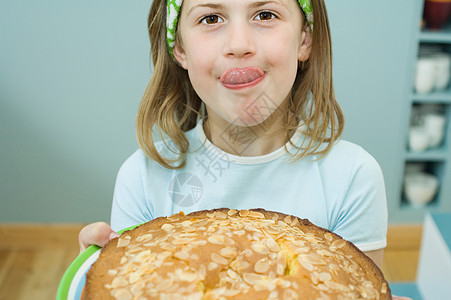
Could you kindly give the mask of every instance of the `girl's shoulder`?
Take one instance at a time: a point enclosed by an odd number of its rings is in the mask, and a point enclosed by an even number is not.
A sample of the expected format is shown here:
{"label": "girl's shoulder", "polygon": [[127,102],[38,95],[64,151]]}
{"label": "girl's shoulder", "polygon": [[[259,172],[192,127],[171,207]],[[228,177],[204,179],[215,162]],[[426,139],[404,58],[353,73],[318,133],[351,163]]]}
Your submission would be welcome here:
{"label": "girl's shoulder", "polygon": [[[159,168],[163,167],[147,156],[141,148],[138,148],[134,153],[129,156],[123,164],[121,168],[130,169],[134,170],[155,167]],[[154,145],[159,154],[163,157],[170,160],[177,159],[178,157],[178,152],[177,148],[175,144],[171,139],[168,138],[164,140],[161,139],[154,142]],[[188,140],[190,144],[190,150],[194,149],[201,145],[195,134],[194,129],[193,129],[185,133]],[[188,154],[192,151],[188,151],[187,155]]]}
{"label": "girl's shoulder", "polygon": [[378,171],[380,167],[376,159],[361,146],[351,142],[341,139],[336,142],[329,152],[322,158],[318,162],[319,166],[323,168],[336,170],[338,172],[347,170],[350,171],[355,171],[358,169],[365,168],[374,170]]}

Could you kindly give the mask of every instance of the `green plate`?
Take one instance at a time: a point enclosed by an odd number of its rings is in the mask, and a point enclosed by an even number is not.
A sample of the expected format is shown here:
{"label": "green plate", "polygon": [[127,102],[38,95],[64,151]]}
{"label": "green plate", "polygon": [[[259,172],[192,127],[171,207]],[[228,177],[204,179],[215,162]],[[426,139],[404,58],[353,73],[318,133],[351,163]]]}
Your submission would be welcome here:
{"label": "green plate", "polygon": [[[64,274],[58,288],[56,300],[80,300],[82,296],[83,291],[86,279],[86,274],[93,263],[96,261],[100,254],[101,248],[95,245],[91,245],[74,260]],[[121,235],[124,232],[132,229],[140,225],[142,225],[138,224],[119,231],[117,232]]]}

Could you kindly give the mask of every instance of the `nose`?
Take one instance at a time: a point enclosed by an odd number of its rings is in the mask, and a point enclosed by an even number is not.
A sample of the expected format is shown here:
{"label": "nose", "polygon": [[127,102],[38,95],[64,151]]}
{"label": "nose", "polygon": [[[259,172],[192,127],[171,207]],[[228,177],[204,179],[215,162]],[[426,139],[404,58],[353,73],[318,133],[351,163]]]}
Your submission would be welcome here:
{"label": "nose", "polygon": [[225,42],[223,47],[225,56],[239,58],[252,56],[255,52],[255,47],[251,24],[246,23],[248,22],[242,21],[244,22],[232,22],[227,26]]}

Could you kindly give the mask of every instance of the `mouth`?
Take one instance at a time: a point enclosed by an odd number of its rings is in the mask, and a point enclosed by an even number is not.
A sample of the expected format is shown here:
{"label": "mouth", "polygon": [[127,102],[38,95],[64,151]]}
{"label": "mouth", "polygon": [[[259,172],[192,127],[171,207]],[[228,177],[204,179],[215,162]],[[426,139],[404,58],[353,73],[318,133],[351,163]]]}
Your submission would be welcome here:
{"label": "mouth", "polygon": [[245,68],[235,68],[229,69],[223,73],[219,79],[222,85],[230,89],[240,89],[253,86],[257,84],[262,81],[265,76],[265,72],[261,69],[257,67],[247,67]]}

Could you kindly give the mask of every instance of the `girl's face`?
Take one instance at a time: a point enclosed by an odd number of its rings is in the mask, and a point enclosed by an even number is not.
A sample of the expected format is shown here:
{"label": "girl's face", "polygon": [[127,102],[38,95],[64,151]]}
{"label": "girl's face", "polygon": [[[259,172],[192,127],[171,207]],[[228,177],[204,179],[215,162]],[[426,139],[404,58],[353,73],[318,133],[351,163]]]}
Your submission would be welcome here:
{"label": "girl's face", "polygon": [[179,33],[181,37],[181,45],[176,45],[174,52],[175,58],[188,73],[193,87],[206,106],[209,122],[231,123],[240,126],[253,126],[266,120],[287,98],[294,82],[297,73],[298,61],[308,60],[311,46],[311,40],[308,26],[304,26],[300,7],[297,0],[184,0],[178,25]]}

